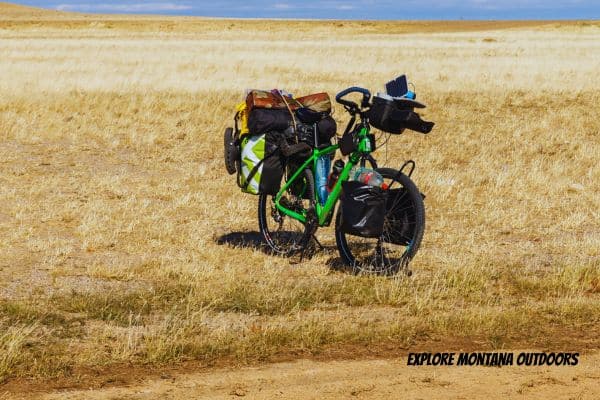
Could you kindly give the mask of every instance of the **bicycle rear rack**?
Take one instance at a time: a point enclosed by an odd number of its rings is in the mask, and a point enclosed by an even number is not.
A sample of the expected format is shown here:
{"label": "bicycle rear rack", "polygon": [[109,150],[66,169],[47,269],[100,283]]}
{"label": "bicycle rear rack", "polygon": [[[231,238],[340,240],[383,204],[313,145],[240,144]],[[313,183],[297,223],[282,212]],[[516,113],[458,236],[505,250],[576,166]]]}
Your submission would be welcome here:
{"label": "bicycle rear rack", "polygon": [[406,167],[410,165],[411,167],[410,172],[407,174],[404,175],[408,175],[406,176],[411,177],[412,173],[413,173],[416,166],[416,163],[412,160],[408,160],[403,164],[399,170],[400,173],[403,173],[403,171]]}

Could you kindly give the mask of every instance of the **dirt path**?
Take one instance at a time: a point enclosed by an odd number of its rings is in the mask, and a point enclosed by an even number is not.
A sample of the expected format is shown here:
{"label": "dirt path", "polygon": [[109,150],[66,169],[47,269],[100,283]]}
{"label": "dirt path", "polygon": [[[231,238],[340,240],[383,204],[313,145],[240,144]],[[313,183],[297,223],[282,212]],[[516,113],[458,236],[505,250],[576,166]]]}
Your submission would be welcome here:
{"label": "dirt path", "polygon": [[[253,399],[329,399],[352,398],[384,399],[395,398],[466,398],[596,399],[600,398],[600,353],[581,355],[578,366],[564,367],[407,367],[405,357],[388,360],[318,361],[304,360],[237,369],[221,369],[203,372],[173,375],[165,374],[161,378],[150,380],[138,385],[90,390],[64,391],[38,395],[34,398],[45,399],[228,399],[243,397]],[[4,397],[0,394],[0,398],[33,398],[27,395]]]}

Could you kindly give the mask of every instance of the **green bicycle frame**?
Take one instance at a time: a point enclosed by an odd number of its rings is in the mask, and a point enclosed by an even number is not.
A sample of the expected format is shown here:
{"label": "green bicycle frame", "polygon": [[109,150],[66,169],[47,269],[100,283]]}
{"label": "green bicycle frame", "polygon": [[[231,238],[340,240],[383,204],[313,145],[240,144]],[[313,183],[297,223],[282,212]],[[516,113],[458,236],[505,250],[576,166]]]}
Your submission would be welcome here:
{"label": "green bicycle frame", "polygon": [[[315,209],[319,226],[323,226],[327,224],[328,218],[340,196],[342,183],[348,180],[350,171],[360,160],[362,156],[367,155],[372,151],[370,139],[368,138],[369,130],[367,126],[362,126],[357,135],[359,139],[358,148],[355,152],[351,153],[348,161],[341,172],[339,177],[336,183],[332,189],[324,205],[321,205],[320,201],[315,201]],[[339,144],[335,144],[322,149],[313,149],[313,154],[294,172],[292,176],[280,190],[275,197],[275,204],[277,209],[286,215],[306,224],[306,217],[305,213],[299,213],[289,209],[280,204],[281,198],[289,188],[310,164],[313,173],[316,169],[317,158],[334,153],[339,148]]]}

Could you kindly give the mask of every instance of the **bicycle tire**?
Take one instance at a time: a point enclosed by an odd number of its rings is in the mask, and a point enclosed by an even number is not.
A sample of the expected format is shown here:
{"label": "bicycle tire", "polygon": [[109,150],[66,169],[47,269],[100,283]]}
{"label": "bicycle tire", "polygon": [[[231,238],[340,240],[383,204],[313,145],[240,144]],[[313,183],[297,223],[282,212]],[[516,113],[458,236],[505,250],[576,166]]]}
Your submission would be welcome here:
{"label": "bicycle tire", "polygon": [[[289,256],[303,249],[302,244],[313,234],[308,230],[306,225],[282,213],[274,207],[274,196],[267,194],[260,194],[258,201],[258,211],[259,229],[264,241],[268,248],[272,253],[284,256]],[[311,169],[304,169],[304,180],[306,184],[306,191],[303,196],[295,196],[290,190],[282,197],[281,201],[292,205],[296,208],[295,211],[308,210],[314,198],[314,179]],[[296,228],[295,232],[286,231],[282,229],[283,224],[289,220],[288,226],[292,226]],[[274,223],[279,225],[279,229],[275,231],[269,227]],[[280,217],[281,221],[277,221]]]}
{"label": "bicycle tire", "polygon": [[[408,176],[401,174],[396,170],[388,168],[379,168],[375,170],[380,173],[386,181],[395,181],[394,185],[399,186],[404,189],[412,208],[410,212],[414,215],[414,229],[406,246],[390,243],[389,237],[393,235],[393,229],[399,229],[398,223],[392,220],[391,213],[386,214],[384,221],[384,232],[380,238],[369,239],[346,234],[340,229],[341,209],[337,211],[335,234],[336,242],[342,261],[351,268],[353,273],[370,273],[380,275],[396,275],[401,269],[409,273],[408,264],[413,259],[421,244],[425,228],[425,209],[422,195],[416,186]],[[400,252],[402,247],[406,247],[399,257],[390,258],[391,250]],[[367,245],[373,247],[371,255],[371,249],[366,249]]]}
{"label": "bicycle tire", "polygon": [[227,172],[231,175],[235,174],[239,170],[237,167],[238,161],[240,157],[240,151],[238,146],[236,146],[237,135],[231,127],[225,128],[224,139],[224,155],[225,165]]}

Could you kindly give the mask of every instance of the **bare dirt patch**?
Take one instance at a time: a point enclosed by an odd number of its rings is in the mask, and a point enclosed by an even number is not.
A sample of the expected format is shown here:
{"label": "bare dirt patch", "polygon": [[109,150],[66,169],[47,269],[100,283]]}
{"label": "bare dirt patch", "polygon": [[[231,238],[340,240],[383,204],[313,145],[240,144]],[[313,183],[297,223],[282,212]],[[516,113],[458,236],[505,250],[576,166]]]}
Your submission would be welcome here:
{"label": "bare dirt patch", "polygon": [[496,367],[434,367],[430,366],[412,367],[406,366],[406,357],[379,359],[332,361],[300,360],[252,367],[236,368],[223,368],[201,372],[166,371],[155,377],[136,382],[130,382],[127,386],[77,390],[65,390],[30,396],[6,395],[7,398],[70,399],[152,399],[156,398],[185,399],[191,398],[222,399],[242,398],[265,399],[281,398],[292,399],[330,399],[349,398],[386,399],[399,397],[412,398],[472,398],[521,397],[529,399],[597,399],[600,393],[597,383],[600,378],[600,354],[583,354],[578,365],[569,367],[520,367],[516,366]]}

